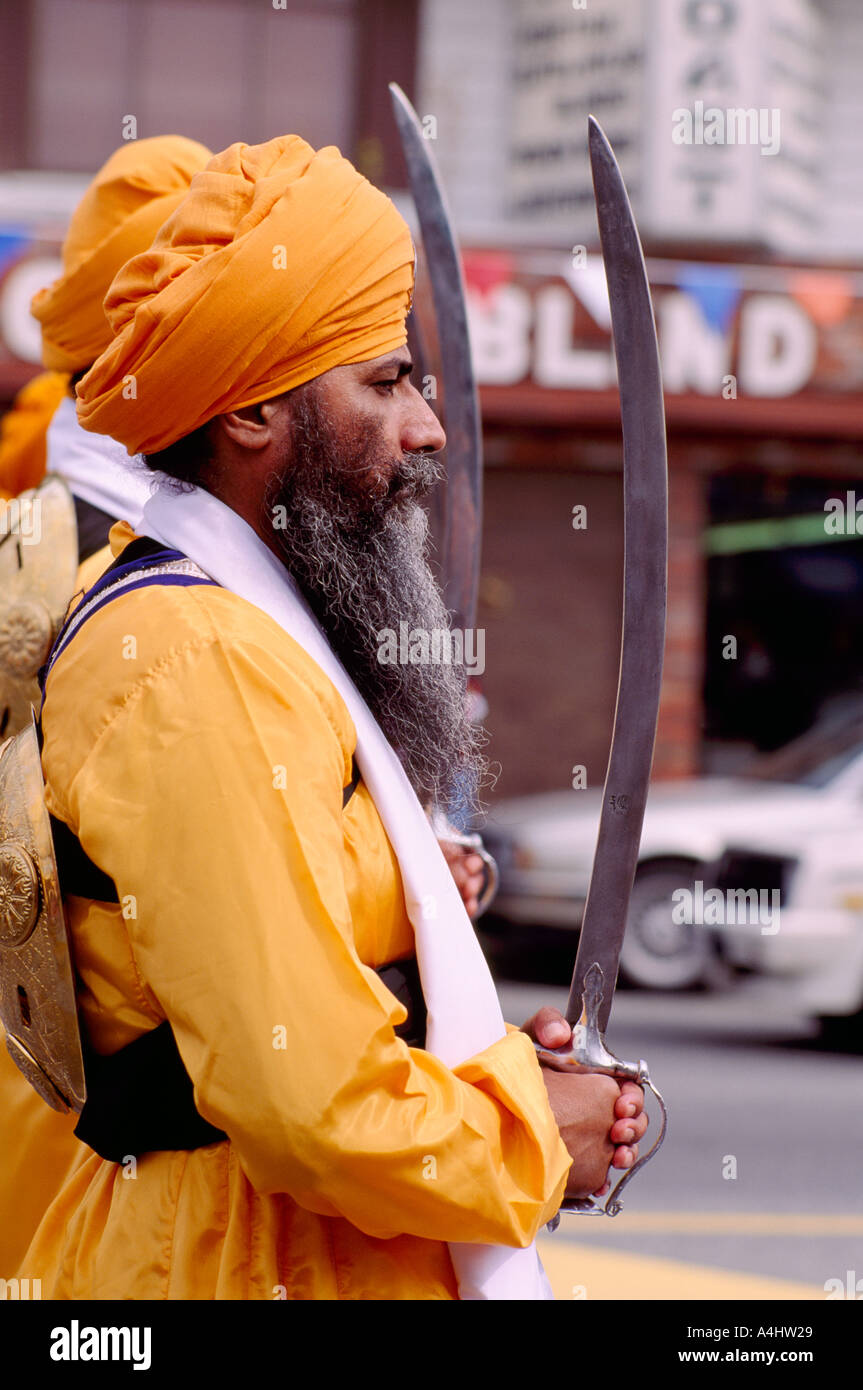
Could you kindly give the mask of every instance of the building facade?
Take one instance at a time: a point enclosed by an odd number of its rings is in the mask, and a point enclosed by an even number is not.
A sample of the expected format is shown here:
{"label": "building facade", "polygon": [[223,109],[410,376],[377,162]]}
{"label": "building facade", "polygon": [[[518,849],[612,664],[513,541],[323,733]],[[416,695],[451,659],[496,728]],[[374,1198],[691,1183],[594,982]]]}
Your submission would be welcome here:
{"label": "building facade", "polygon": [[[671,550],[668,644],[656,768],[663,777],[729,765],[737,754],[783,742],[863,685],[863,474],[858,442],[863,411],[863,198],[859,58],[863,51],[863,11],[850,0],[530,0],[296,0],[251,6],[239,0],[23,0],[0,10],[0,256],[0,399],[5,404],[38,366],[38,335],[27,309],[32,292],[56,273],[59,241],[84,179],[119,143],[130,115],[138,137],[177,129],[214,147],[297,128],[314,144],[337,143],[376,181],[398,193],[405,185],[385,83],[394,77],[412,95],[431,138],[465,249],[472,341],[485,421],[485,529],[479,623],[485,627],[491,754],[502,766],[495,796],[569,787],[573,765],[585,765],[591,786],[603,779],[614,707],[622,580],[621,446],[614,360],[584,135],[588,109],[600,116],[620,157],[645,242],[665,379],[669,433]],[[751,110],[758,116],[744,143],[707,142],[708,111]],[[692,115],[691,142],[674,140],[681,110]]]}

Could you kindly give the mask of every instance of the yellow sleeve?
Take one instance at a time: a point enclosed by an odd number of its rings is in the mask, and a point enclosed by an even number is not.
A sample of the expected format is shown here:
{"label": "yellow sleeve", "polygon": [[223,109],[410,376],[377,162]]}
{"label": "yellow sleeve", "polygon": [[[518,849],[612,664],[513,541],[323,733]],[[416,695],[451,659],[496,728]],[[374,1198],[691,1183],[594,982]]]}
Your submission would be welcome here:
{"label": "yellow sleeve", "polygon": [[295,645],[284,639],[266,648],[253,641],[212,641],[182,644],[137,683],[116,710],[69,788],[69,814],[87,852],[136,906],[126,925],[139,984],[170,1020],[202,1114],[228,1134],[250,1183],[261,1193],[284,1192],[317,1214],[342,1216],[370,1236],[387,1237],[402,1233],[435,1239],[525,1245],[559,1207],[570,1161],[553,1119],[532,1044],[514,1032],[453,1071],[421,1049],[410,1049],[393,1034],[405,1011],[356,953],[343,871],[342,791],[351,756]]}

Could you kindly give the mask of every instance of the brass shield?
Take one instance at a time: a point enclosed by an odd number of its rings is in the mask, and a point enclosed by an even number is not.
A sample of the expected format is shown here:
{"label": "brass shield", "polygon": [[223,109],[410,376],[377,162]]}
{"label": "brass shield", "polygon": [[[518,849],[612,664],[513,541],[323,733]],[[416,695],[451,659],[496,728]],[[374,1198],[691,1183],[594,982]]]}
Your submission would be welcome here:
{"label": "brass shield", "polygon": [[35,722],[31,711],[28,724],[0,748],[0,1017],[5,1028],[7,1051],[30,1083],[53,1109],[80,1111],[87,1098],[71,956],[44,788]]}
{"label": "brass shield", "polygon": [[74,501],[64,480],[49,474],[36,489],[26,490],[0,509],[0,738],[19,732],[27,723],[32,704],[38,707],[40,695],[36,676],[50,650],[76,587],[78,560],[78,537]]}

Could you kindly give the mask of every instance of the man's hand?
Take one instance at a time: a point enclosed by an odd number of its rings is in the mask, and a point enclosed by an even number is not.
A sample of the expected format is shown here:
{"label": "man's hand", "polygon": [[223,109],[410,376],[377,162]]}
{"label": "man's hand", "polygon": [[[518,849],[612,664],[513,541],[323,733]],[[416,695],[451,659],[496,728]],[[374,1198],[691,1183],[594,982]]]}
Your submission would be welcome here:
{"label": "man's hand", "polygon": [[485,877],[485,865],[481,857],[474,851],[446,839],[439,839],[438,842],[447,862],[468,914],[472,919],[477,914],[479,903],[479,897],[483,889]]}
{"label": "man's hand", "polygon": [[[630,1080],[620,1083],[602,1074],[582,1073],[569,1074],[542,1067],[551,1107],[565,1144],[573,1160],[566,1191],[566,1197],[603,1196],[608,1190],[607,1173],[609,1168],[628,1169],[638,1158],[638,1142],[647,1130],[648,1118],[644,1113],[643,1089]],[[522,1030],[542,1046],[552,1050],[564,1046],[571,1038],[571,1027],[557,1010],[545,1007],[526,1023]]]}

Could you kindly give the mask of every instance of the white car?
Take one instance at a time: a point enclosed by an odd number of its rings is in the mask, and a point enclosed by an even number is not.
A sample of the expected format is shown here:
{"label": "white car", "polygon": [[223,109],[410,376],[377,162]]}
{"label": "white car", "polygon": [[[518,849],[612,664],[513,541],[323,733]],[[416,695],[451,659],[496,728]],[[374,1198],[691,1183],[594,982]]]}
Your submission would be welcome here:
{"label": "white car", "polygon": [[[660,989],[684,989],[709,980],[717,953],[734,965],[796,979],[795,989],[813,1014],[851,1014],[863,1007],[863,709],[815,729],[777,752],[757,759],[743,775],[653,784],[649,796],[620,970],[633,984]],[[495,806],[482,836],[499,863],[501,884],[487,928],[499,923],[574,929],[580,923],[598,830],[601,790],[577,790],[515,799]]]}

